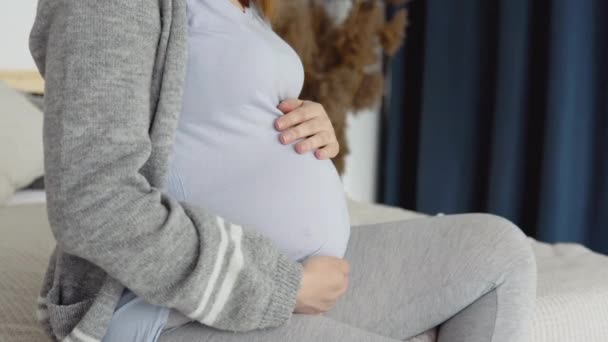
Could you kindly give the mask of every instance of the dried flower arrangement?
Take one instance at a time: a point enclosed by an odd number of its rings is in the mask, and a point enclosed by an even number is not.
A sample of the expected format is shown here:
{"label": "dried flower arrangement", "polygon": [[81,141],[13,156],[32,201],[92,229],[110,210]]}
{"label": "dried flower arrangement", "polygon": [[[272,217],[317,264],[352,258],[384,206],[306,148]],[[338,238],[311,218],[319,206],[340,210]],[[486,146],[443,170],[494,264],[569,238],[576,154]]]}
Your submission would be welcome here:
{"label": "dried flower arrangement", "polygon": [[[340,154],[332,160],[341,176],[344,172],[344,160],[349,151],[345,133],[347,112],[354,112],[376,105],[382,96],[384,81],[381,65],[383,57],[393,55],[401,45],[404,39],[407,16],[404,9],[400,10],[388,22],[385,17],[385,4],[379,0],[280,0],[273,19],[273,26],[276,32],[293,47],[303,61],[305,72],[305,83],[301,97],[321,103],[325,108],[332,121],[340,146]],[[403,1],[394,0],[389,2],[398,3]]]}

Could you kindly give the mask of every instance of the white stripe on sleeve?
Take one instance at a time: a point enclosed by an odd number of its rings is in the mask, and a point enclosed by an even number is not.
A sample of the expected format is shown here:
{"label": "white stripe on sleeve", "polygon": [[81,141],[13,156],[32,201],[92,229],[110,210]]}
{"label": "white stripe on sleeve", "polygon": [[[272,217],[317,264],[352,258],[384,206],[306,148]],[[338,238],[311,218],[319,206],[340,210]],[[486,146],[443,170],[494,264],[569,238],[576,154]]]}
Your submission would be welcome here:
{"label": "white stripe on sleeve", "polygon": [[232,224],[230,228],[231,237],[234,244],[234,250],[232,254],[226,275],[220,288],[216,299],[210,311],[202,321],[204,324],[212,325],[215,321],[228,300],[238,276],[243,266],[244,260],[241,247],[241,241],[243,233],[241,226]]}
{"label": "white stripe on sleeve", "polygon": [[218,278],[219,277],[222,266],[226,252],[228,243],[227,235],[224,221],[222,217],[216,215],[217,219],[217,226],[220,231],[221,238],[214,266],[207,285],[203,296],[201,300],[195,310],[188,315],[192,319],[198,320],[198,316],[202,314],[209,300]]}

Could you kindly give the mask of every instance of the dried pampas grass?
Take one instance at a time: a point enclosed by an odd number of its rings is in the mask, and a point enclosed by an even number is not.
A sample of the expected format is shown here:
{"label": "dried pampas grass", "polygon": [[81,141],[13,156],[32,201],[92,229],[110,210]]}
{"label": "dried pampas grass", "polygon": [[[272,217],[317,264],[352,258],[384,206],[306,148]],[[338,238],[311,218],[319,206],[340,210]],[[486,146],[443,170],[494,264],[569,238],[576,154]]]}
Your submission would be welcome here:
{"label": "dried pampas grass", "polygon": [[[344,158],[349,152],[348,144],[345,133],[347,113],[371,107],[378,103],[383,93],[384,77],[380,66],[384,55],[391,56],[398,50],[404,40],[407,17],[405,9],[398,11],[390,21],[385,20],[384,5],[380,0],[342,0],[341,6],[336,5],[337,0],[278,0],[272,26],[278,34],[293,47],[303,61],[306,78],[301,98],[318,102],[322,104],[330,117],[340,144],[340,154],[332,160],[341,176],[344,171]],[[403,0],[390,0],[396,4]]]}

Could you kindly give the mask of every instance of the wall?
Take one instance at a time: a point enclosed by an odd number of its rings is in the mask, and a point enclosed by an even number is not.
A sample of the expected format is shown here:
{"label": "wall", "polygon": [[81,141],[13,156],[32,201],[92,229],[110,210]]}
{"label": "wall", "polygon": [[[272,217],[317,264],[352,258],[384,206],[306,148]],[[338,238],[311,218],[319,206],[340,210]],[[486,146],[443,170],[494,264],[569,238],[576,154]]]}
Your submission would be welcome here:
{"label": "wall", "polygon": [[376,184],[376,180],[378,169],[378,150],[380,129],[379,122],[379,110],[375,109],[358,112],[356,115],[350,114],[348,117],[347,138],[351,152],[346,159],[346,163],[345,172],[343,176],[343,181],[347,192],[351,198],[362,201],[375,202]]}
{"label": "wall", "polygon": [[[376,188],[375,181],[377,170],[376,160],[377,156],[379,120],[378,110],[368,110],[354,115],[350,115],[348,121],[347,137],[350,144],[351,153],[346,160],[346,171],[343,180],[347,193],[354,199],[365,201],[374,201],[374,197]],[[35,65],[30,55],[27,44],[28,37],[34,18],[36,7],[36,0],[11,1],[11,5],[0,11],[0,69],[34,69]]]}
{"label": "wall", "polygon": [[34,19],[37,1],[33,0],[14,0],[8,5],[9,1],[3,2],[4,7],[0,11],[0,69],[34,69],[35,65],[30,55],[28,47],[28,36]]}

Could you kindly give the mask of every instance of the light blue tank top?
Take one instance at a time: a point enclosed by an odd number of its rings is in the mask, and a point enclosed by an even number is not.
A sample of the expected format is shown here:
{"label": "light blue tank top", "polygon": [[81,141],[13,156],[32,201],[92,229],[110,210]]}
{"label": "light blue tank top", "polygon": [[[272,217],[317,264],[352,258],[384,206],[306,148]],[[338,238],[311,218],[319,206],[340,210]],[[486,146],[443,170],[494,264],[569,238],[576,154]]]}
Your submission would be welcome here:
{"label": "light blue tank top", "polygon": [[189,34],[187,74],[185,79],[183,103],[170,162],[168,192],[177,199],[202,207],[246,228],[255,229],[273,240],[279,248],[297,262],[313,254],[343,257],[351,233],[343,184],[331,160],[318,160],[312,152],[298,155],[292,144],[284,145],[278,141],[279,133],[273,126],[275,119],[284,114],[276,108],[283,99],[299,97],[304,78],[303,66],[295,51],[278,36],[255,8],[242,11],[228,0],[188,0]]}

